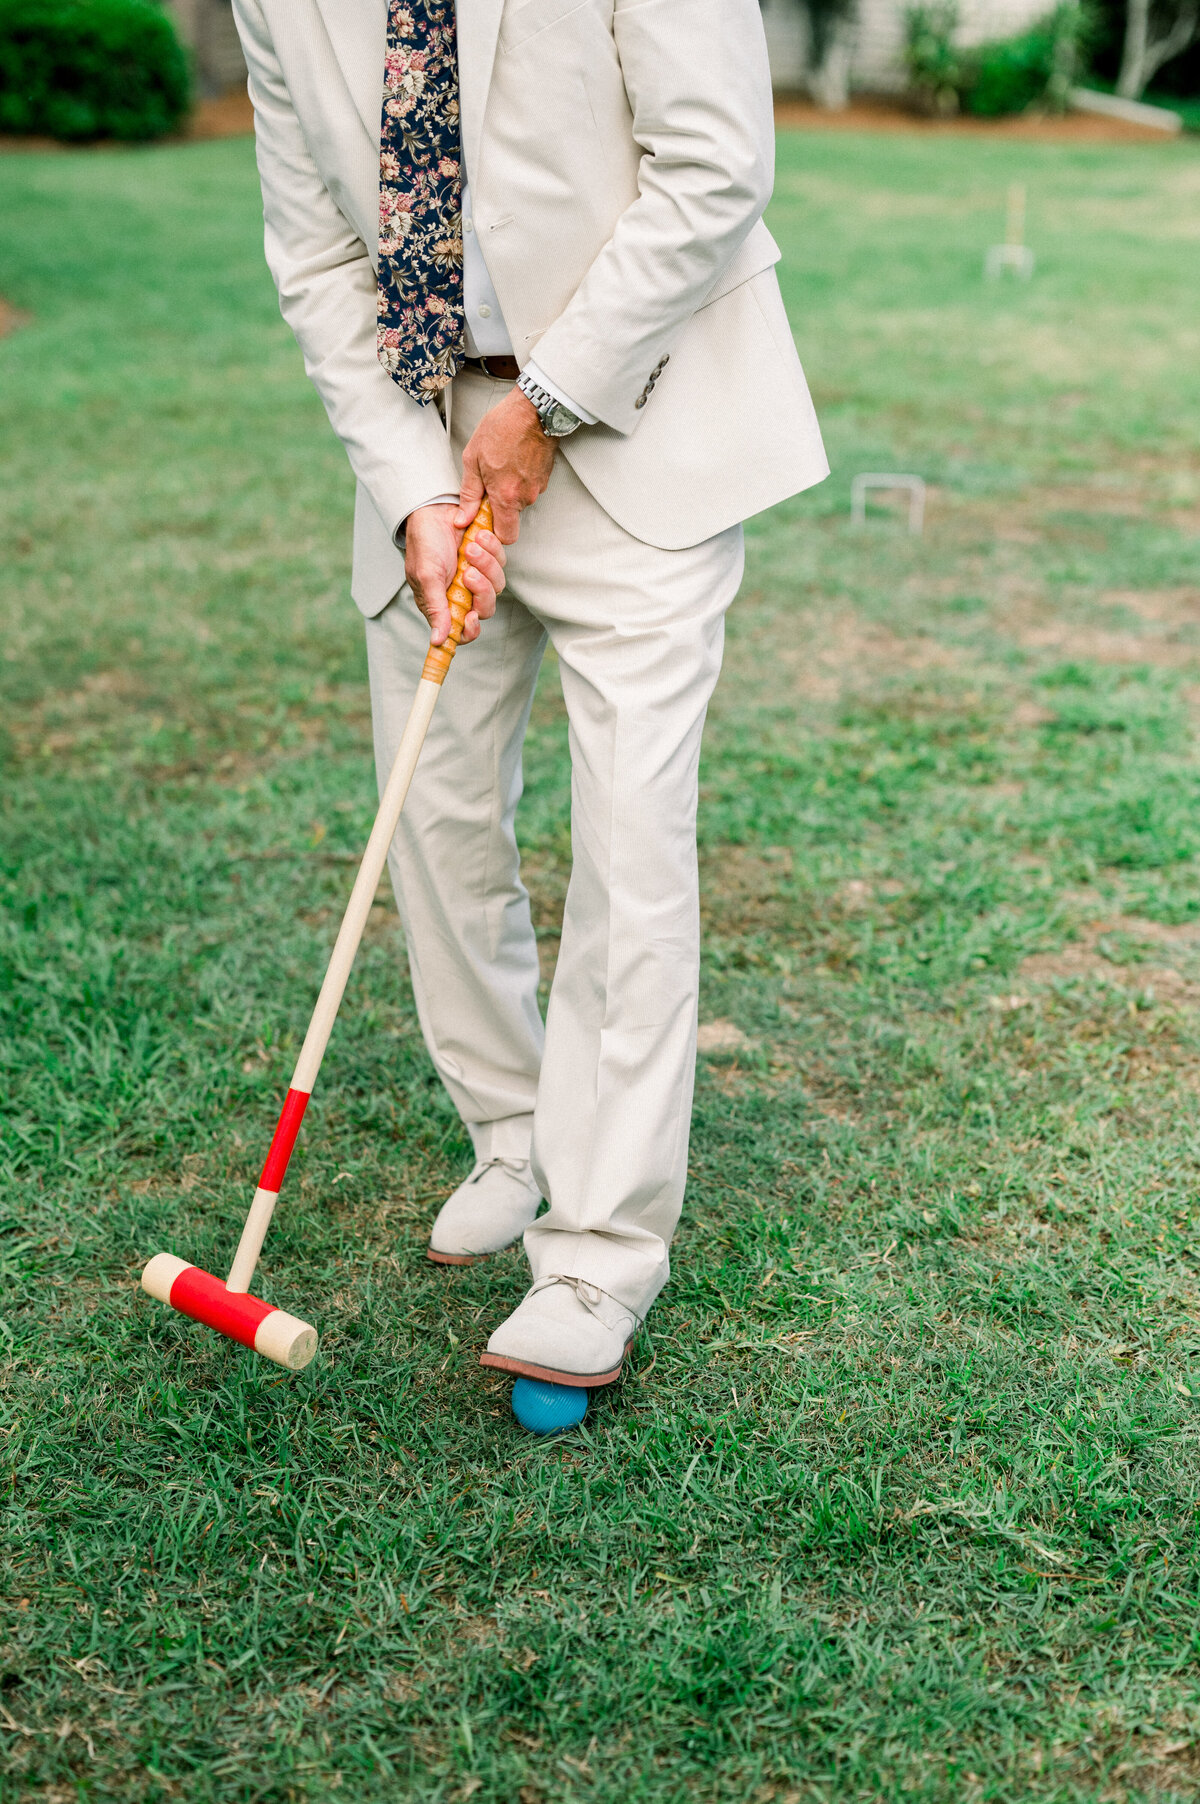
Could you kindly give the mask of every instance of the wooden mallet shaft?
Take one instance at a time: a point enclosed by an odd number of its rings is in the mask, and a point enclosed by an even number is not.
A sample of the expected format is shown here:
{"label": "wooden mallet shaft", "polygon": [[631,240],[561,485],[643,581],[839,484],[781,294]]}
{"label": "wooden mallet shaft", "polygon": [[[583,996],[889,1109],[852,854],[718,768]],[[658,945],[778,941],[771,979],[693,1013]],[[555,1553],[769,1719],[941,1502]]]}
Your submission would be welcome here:
{"label": "wooden mallet shaft", "polygon": [[168,1254],[157,1255],[145,1268],[140,1282],[148,1293],[293,1370],[307,1364],[318,1347],[316,1329],[250,1295],[249,1289],[306,1108],[322,1062],[444,678],[460,642],[473,599],[464,582],[468,545],[493,523],[490,503],[485,498],[461,542],[456,572],[448,591],[452,627],[442,646],[431,646],[358,872],[228,1276],[224,1282]]}

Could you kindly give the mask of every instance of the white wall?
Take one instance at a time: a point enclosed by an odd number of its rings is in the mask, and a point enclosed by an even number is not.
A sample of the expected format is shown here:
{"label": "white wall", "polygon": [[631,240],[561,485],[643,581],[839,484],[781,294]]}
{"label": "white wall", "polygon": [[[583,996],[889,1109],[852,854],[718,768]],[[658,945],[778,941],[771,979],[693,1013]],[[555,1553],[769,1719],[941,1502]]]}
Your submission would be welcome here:
{"label": "white wall", "polygon": [[762,14],[774,84],[777,90],[797,90],[803,88],[808,56],[808,34],[804,11],[798,0],[763,0]]}
{"label": "white wall", "polygon": [[[902,54],[906,0],[858,0],[858,41],[852,69],[852,85],[862,91],[897,92],[905,86]],[[800,0],[764,0],[763,17],[775,86],[780,89],[802,89],[807,61],[807,30]],[[1015,35],[1050,10],[1054,0],[960,0],[960,41],[966,44]]]}
{"label": "white wall", "polygon": [[217,94],[245,84],[246,70],[229,0],[166,0],[167,9],[171,14],[181,37],[193,52],[200,91],[204,93]]}
{"label": "white wall", "polygon": [[[229,0],[165,0],[185,40],[194,48],[202,90],[216,92],[245,83],[245,73]],[[852,86],[864,91],[897,92],[905,86],[902,53],[906,0],[858,0],[858,44],[852,68]],[[808,60],[808,34],[805,11],[799,0],[763,0],[762,10],[775,87],[784,90],[803,90]],[[966,43],[1013,35],[1049,10],[1054,0],[960,0],[961,40]]]}

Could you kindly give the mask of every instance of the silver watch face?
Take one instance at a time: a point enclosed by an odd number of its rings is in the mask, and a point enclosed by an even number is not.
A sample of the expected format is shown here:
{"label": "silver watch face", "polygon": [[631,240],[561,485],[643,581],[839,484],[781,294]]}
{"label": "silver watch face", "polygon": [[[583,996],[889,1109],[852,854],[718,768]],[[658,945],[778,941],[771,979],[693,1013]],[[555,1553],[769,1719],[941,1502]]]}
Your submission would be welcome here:
{"label": "silver watch face", "polygon": [[547,436],[556,438],[566,436],[575,430],[581,423],[578,417],[563,404],[556,402],[540,414],[541,427]]}

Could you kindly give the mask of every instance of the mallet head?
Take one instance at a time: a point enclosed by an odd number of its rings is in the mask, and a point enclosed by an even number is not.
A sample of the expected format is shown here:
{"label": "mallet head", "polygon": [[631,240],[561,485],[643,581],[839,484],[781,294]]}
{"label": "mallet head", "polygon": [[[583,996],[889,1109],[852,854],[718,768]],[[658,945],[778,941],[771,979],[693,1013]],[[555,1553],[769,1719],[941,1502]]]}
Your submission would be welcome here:
{"label": "mallet head", "polygon": [[318,1345],[317,1331],[310,1325],[248,1293],[229,1291],[222,1280],[168,1253],[153,1257],[142,1273],[141,1286],[148,1294],[290,1370],[300,1370],[312,1360]]}

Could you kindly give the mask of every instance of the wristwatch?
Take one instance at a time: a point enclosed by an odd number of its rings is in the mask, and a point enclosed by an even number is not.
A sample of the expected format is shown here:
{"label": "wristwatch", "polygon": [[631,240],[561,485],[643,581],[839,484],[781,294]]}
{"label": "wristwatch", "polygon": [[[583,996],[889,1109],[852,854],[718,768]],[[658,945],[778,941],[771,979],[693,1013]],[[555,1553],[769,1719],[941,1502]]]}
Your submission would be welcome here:
{"label": "wristwatch", "polygon": [[537,412],[542,431],[548,437],[555,439],[563,438],[576,430],[582,423],[579,417],[555,397],[523,372],[517,379],[517,386],[534,407]]}

